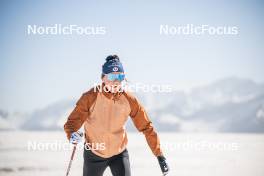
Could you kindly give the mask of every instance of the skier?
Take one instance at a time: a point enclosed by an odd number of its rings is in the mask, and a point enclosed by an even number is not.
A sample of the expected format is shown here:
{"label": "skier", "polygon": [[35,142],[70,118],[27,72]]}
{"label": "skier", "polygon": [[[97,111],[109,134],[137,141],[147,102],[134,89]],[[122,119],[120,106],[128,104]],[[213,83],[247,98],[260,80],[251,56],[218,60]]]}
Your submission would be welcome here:
{"label": "skier", "polygon": [[146,112],[135,96],[126,90],[122,89],[121,82],[125,80],[125,76],[123,67],[117,55],[111,55],[106,58],[106,62],[102,65],[102,76],[101,74],[102,83],[92,88],[83,94],[77,102],[76,106],[69,116],[66,123],[64,125],[64,129],[70,142],[73,144],[78,144],[81,140],[81,136],[78,131],[84,123],[85,135],[85,144],[83,156],[84,157],[83,172],[83,176],[102,176],[106,168],[109,166],[113,176],[130,176],[131,174],[129,156],[126,146],[128,141],[126,132],[124,126],[129,116],[130,116],[134,124],[139,131],[144,133],[147,142],[153,153],[157,158],[163,174],[165,175],[169,172],[169,167],[160,147],[160,141]]}

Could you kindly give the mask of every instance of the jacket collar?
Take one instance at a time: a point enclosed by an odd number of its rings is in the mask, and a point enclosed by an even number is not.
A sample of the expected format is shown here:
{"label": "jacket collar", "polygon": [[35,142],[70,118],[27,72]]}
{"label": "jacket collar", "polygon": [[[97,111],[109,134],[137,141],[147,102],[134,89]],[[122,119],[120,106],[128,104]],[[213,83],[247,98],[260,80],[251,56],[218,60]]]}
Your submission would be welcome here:
{"label": "jacket collar", "polygon": [[123,92],[124,91],[118,91],[117,93],[113,93],[107,90],[107,88],[105,84],[106,83],[103,83],[99,86],[101,86],[101,90],[100,90],[104,96],[105,96],[109,99],[116,100],[118,100],[121,95]]}

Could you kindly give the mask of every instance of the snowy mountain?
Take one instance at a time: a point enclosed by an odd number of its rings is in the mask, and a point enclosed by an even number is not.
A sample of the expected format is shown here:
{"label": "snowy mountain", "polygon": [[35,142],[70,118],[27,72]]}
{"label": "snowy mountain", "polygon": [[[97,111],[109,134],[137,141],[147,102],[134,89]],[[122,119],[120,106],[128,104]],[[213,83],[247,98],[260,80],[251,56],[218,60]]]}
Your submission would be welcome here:
{"label": "snowy mountain", "polygon": [[62,101],[52,104],[46,108],[34,111],[30,116],[28,120],[23,123],[20,127],[21,129],[28,130],[61,130],[65,121],[75,105],[74,101],[70,100],[64,100],[66,101]]}
{"label": "snowy mountain", "polygon": [[1,110],[0,111],[0,130],[14,130],[16,129],[23,123],[28,119],[28,114],[17,112],[8,113],[8,112]]}
{"label": "snowy mountain", "polygon": [[[264,84],[258,84],[250,80],[234,78],[229,78],[227,79],[220,80],[210,85],[193,89],[190,93],[185,93],[185,99],[179,98],[182,99],[181,104],[172,102],[164,108],[157,109],[151,112],[153,117],[155,117],[156,123],[163,125],[159,125],[161,129],[166,130],[189,131],[200,131],[205,132],[209,131],[222,132],[264,132],[263,114],[264,98]],[[176,95],[173,99],[179,99]],[[155,96],[157,100],[158,102],[159,97]]]}
{"label": "snowy mountain", "polygon": [[8,117],[8,113],[4,111],[0,110],[0,130],[8,130],[12,129],[11,125],[8,120],[7,117]]}
{"label": "snowy mountain", "polygon": [[[192,89],[190,92],[177,91],[169,93],[137,93],[137,97],[145,107],[155,127],[160,131],[198,132],[256,132],[260,133],[264,132],[264,84],[259,84],[247,79],[231,78],[219,80],[209,85]],[[66,100],[52,104],[45,108],[33,112],[25,117],[25,115],[9,117],[10,115],[0,110],[0,130],[17,128],[25,130],[62,130],[64,124],[69,114],[75,106],[76,100]],[[128,130],[136,130],[130,119],[127,125]],[[15,118],[23,119],[15,125],[14,120]]]}

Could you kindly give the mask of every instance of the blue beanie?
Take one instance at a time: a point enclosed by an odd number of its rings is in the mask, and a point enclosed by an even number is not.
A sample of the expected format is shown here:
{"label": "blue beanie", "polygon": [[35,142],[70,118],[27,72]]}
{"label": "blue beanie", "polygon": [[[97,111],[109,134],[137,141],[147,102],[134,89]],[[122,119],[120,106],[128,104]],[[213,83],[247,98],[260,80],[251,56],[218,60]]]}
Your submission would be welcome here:
{"label": "blue beanie", "polygon": [[120,61],[118,56],[116,55],[111,55],[107,57],[106,60],[106,61],[102,67],[102,72],[103,74],[107,74],[113,72],[124,72],[124,70],[121,62]]}

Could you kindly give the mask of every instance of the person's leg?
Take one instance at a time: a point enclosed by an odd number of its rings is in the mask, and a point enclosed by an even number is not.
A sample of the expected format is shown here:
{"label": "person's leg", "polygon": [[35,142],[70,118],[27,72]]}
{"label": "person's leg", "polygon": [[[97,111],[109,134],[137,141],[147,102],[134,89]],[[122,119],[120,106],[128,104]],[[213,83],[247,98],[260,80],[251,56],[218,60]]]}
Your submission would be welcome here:
{"label": "person's leg", "polygon": [[84,153],[83,155],[84,159],[83,170],[83,176],[102,176],[105,170],[108,165],[107,159],[105,159],[101,157],[96,155],[89,150],[84,149]]}
{"label": "person's leg", "polygon": [[118,155],[114,156],[109,159],[109,163],[110,169],[113,175],[114,176],[131,176],[130,164],[128,152],[126,149],[125,151],[124,151]]}

